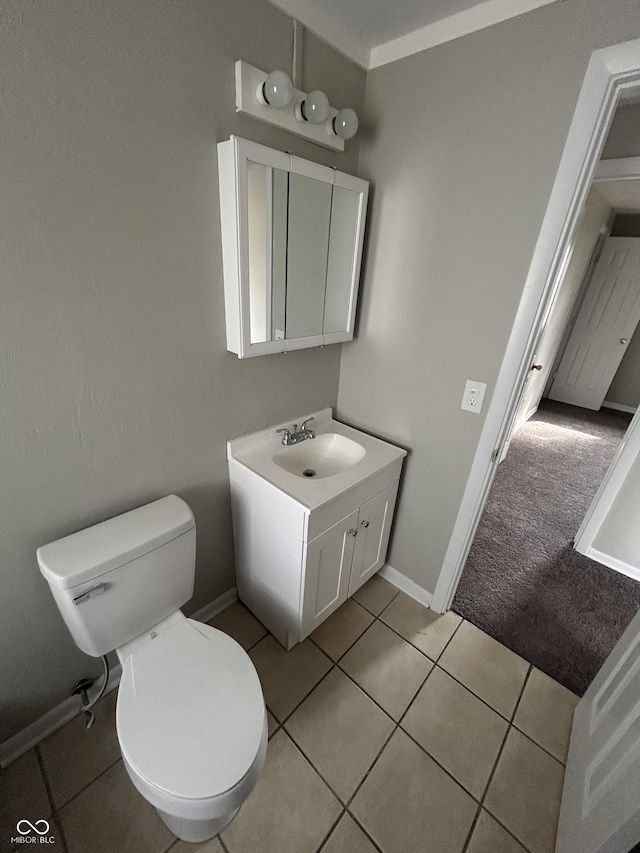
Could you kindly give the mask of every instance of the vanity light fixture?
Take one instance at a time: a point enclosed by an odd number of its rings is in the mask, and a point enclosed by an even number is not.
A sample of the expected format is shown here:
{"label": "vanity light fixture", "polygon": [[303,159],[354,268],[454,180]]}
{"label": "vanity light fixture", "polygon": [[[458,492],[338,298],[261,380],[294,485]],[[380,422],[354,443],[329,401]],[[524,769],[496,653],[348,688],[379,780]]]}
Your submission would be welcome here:
{"label": "vanity light fixture", "polygon": [[337,151],[343,151],[347,140],[353,137],[357,131],[358,121],[355,112],[349,109],[337,110],[330,105],[327,96],[317,89],[307,93],[296,88],[286,73],[278,70],[267,73],[239,59],[235,64],[236,102],[236,111],[310,140],[324,147]]}
{"label": "vanity light fixture", "polygon": [[307,122],[318,125],[326,121],[329,116],[330,105],[327,97],[321,90],[314,90],[308,94],[304,98],[295,108],[296,119],[300,122]]}
{"label": "vanity light fixture", "polygon": [[259,103],[278,109],[284,109],[290,104],[293,97],[293,85],[290,79],[284,71],[276,70],[269,73],[263,83],[257,88],[256,95]]}
{"label": "vanity light fixture", "polygon": [[356,113],[349,107],[338,112],[329,122],[329,131],[341,138],[347,140],[352,138],[356,133],[358,129],[358,118]]}

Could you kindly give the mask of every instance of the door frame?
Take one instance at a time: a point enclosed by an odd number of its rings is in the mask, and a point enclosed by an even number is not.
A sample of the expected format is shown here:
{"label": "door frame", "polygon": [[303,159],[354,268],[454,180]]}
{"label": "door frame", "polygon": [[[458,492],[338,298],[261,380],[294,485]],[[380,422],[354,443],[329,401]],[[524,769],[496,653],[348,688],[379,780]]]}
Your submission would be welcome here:
{"label": "door frame", "polygon": [[601,153],[621,92],[640,86],[640,38],[592,52],[533,255],[515,320],[510,335],[449,544],[431,603],[432,610],[443,613],[450,609],[497,468],[496,464],[517,413],[520,396],[538,346],[546,314],[559,282],[563,259],[575,234],[580,214],[596,172]]}
{"label": "door frame", "polygon": [[583,520],[574,540],[574,547],[578,552],[640,582],[640,575],[637,568],[594,547],[594,541],[626,478],[640,452],[640,408],[639,406],[630,424],[611,464]]}

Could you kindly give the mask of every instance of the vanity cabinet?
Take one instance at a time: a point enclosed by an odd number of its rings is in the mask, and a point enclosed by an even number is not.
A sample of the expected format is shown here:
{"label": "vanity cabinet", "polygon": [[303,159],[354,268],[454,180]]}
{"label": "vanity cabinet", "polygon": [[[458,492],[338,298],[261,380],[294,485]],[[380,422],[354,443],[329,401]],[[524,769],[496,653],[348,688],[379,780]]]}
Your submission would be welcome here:
{"label": "vanity cabinet", "polygon": [[389,540],[398,487],[397,481],[304,546],[302,564],[303,587],[302,592],[301,639],[308,635],[348,598],[352,595],[384,564]]}
{"label": "vanity cabinet", "polygon": [[[287,649],[302,641],[370,578],[385,562],[402,465],[408,451],[335,420],[327,408],[227,442],[231,494],[237,590],[240,599]],[[283,445],[282,432],[311,419],[316,438]]]}
{"label": "vanity cabinet", "polygon": [[229,460],[238,597],[288,650],[306,637],[371,577],[385,562],[402,463],[401,456],[394,462],[320,507],[309,509],[234,459]]}

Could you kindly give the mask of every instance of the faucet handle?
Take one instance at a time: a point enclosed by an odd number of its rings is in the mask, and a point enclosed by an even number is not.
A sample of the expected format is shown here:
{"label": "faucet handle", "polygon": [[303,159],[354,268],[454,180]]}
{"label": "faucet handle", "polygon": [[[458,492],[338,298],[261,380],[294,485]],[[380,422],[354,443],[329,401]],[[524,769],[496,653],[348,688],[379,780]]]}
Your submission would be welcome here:
{"label": "faucet handle", "polygon": [[308,418],[301,424],[300,430],[303,431],[306,429],[307,424],[314,420],[314,416],[312,416]]}

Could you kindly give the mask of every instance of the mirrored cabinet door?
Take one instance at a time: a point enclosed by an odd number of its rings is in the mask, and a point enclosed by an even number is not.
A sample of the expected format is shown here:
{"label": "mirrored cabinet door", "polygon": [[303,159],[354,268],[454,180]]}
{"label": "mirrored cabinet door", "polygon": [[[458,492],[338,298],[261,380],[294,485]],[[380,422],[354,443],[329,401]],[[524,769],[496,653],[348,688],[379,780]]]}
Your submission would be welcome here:
{"label": "mirrored cabinet door", "polygon": [[332,191],[331,219],[329,237],[323,328],[323,334],[343,333],[348,330],[354,276],[359,274],[358,232],[359,226],[360,193],[334,184]]}
{"label": "mirrored cabinet door", "polygon": [[298,338],[322,335],[325,300],[330,223],[332,203],[332,185],[297,174],[291,174],[289,184],[289,218],[287,260],[286,339]]}
{"label": "mirrored cabinet door", "polygon": [[258,163],[247,161],[247,225],[250,340],[251,344],[283,339],[285,335],[285,317],[287,240],[288,172]]}
{"label": "mirrored cabinet door", "polygon": [[353,332],[368,189],[366,181],[234,137],[218,146],[227,339],[227,349],[244,357],[350,340]]}

